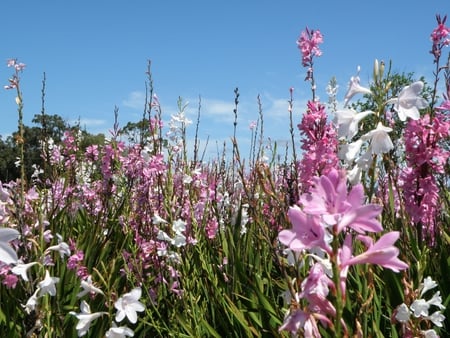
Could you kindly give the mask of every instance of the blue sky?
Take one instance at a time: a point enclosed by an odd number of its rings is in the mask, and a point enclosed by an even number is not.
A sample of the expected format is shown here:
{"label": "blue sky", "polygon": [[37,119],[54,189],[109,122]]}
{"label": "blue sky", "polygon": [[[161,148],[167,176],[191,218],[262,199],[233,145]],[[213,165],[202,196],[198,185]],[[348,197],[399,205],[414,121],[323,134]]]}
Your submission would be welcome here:
{"label": "blue sky", "polygon": [[[315,74],[319,95],[325,103],[327,98],[324,90],[330,78],[336,75],[340,88],[338,98],[342,100],[349,79],[360,65],[362,84],[368,84],[374,59],[392,61],[395,72],[412,71],[431,79],[433,67],[429,36],[436,24],[435,15],[450,13],[449,0],[415,1],[302,1],[298,0],[222,1],[207,0],[125,1],[82,0],[74,1],[37,1],[27,0],[4,6],[1,12],[0,78],[5,85],[13,71],[5,66],[8,58],[17,58],[28,65],[22,75],[25,123],[31,125],[32,117],[41,111],[41,88],[44,71],[47,77],[45,104],[47,114],[57,114],[71,122],[78,120],[92,133],[106,132],[112,127],[114,106],[119,107],[119,122],[138,121],[142,115],[144,100],[147,60],[151,60],[155,94],[159,97],[166,121],[176,112],[178,96],[189,102],[187,114],[194,121],[200,95],[202,100],[201,120],[199,136],[203,141],[210,137],[210,151],[216,152],[215,141],[229,140],[233,132],[234,89],[238,86],[240,93],[238,132],[239,140],[245,147],[250,137],[249,123],[258,118],[257,94],[261,96],[266,136],[281,143],[288,139],[288,120],[287,103],[290,86],[295,88],[295,123],[299,122],[307,100],[311,97],[308,83],[303,81],[305,73],[296,44],[299,34],[307,26],[324,34],[323,55],[315,61]],[[16,129],[17,113],[13,92],[1,89],[0,94],[0,135],[6,136]]]}

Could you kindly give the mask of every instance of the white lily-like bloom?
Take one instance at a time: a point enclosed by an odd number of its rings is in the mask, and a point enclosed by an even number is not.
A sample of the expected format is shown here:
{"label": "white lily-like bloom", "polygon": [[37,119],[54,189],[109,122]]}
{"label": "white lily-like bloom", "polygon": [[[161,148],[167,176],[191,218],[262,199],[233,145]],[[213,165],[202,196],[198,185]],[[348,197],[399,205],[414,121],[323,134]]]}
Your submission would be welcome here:
{"label": "white lily-like bloom", "polygon": [[104,334],[108,338],[120,338],[133,337],[134,335],[134,331],[129,328],[125,326],[116,327],[118,326],[113,322],[113,326]]}
{"label": "white lily-like bloom", "polygon": [[359,183],[360,183],[361,179],[362,170],[361,169],[358,165],[355,165],[351,170],[347,171],[347,178],[350,184],[353,186]]}
{"label": "white lily-like bloom", "polygon": [[72,311],[68,313],[72,315],[73,315],[79,320],[76,326],[76,329],[79,337],[86,335],[89,329],[92,322],[93,321],[103,315],[107,315],[109,313],[105,312],[101,312],[91,313],[91,311],[89,305],[84,301],[82,301],[80,307],[81,312],[80,313],[76,313]]}
{"label": "white lily-like bloom", "polygon": [[27,273],[28,269],[32,266],[38,264],[37,262],[33,262],[25,264],[21,262],[17,262],[19,263],[10,270],[16,275],[20,275],[24,281],[29,281]]}
{"label": "white lily-like bloom", "polygon": [[137,322],[137,312],[141,312],[145,310],[145,305],[139,301],[141,296],[142,292],[141,288],[137,287],[130,292],[125,294],[116,301],[114,305],[117,311],[115,318],[116,322],[121,322],[126,316],[130,322],[134,324]]}
{"label": "white lily-like bloom", "polygon": [[407,117],[417,121],[420,117],[419,109],[425,109],[428,105],[427,101],[423,98],[419,96],[423,89],[424,85],[423,81],[417,81],[408,86],[404,87],[399,94],[398,98],[393,98],[387,101],[388,104],[394,103],[394,109],[397,113],[400,120],[405,121]]}
{"label": "white lily-like bloom", "polygon": [[362,140],[371,140],[370,149],[371,153],[379,155],[388,152],[394,148],[392,141],[389,136],[388,133],[392,131],[392,128],[387,127],[383,126],[380,121],[375,129],[370,131],[361,137]]}
{"label": "white lily-like bloom", "polygon": [[437,306],[441,310],[446,308],[444,307],[442,303],[442,299],[440,295],[440,291],[437,291],[430,300],[418,299],[414,301],[411,305],[411,309],[413,312],[415,317],[428,317],[428,311],[431,305]]}
{"label": "white lily-like bloom", "polygon": [[352,163],[355,159],[359,152],[363,143],[363,140],[359,139],[357,141],[347,144],[343,144],[339,146],[338,157],[348,163]]}
{"label": "white lily-like bloom", "polygon": [[81,283],[81,287],[84,289],[76,295],[78,296],[76,297],[80,298],[87,294],[91,293],[100,294],[104,294],[102,290],[94,286],[92,282],[92,277],[90,274],[87,279],[88,280],[82,280]]}
{"label": "white lily-like bloom", "polygon": [[10,228],[0,228],[0,261],[6,264],[13,264],[17,263],[18,259],[17,255],[13,248],[9,244],[10,241],[18,238],[20,234],[17,230]]}
{"label": "white lily-like bloom", "polygon": [[30,314],[31,312],[35,310],[38,300],[38,294],[40,290],[38,287],[33,294],[28,300],[27,302],[24,306],[22,305],[26,313]]}
{"label": "white lily-like bloom", "polygon": [[338,138],[344,138],[351,139],[357,134],[358,130],[358,126],[359,122],[367,116],[374,113],[371,111],[365,111],[359,113],[352,109],[344,108],[335,112],[336,116],[336,122],[338,129]]}
{"label": "white lily-like bloom", "polygon": [[39,292],[38,297],[40,297],[46,294],[47,293],[51,296],[55,296],[56,294],[56,289],[55,284],[59,282],[59,278],[57,277],[51,277],[48,270],[46,270],[45,279],[38,283]]}
{"label": "white lily-like bloom", "polygon": [[405,303],[402,303],[401,305],[397,307],[395,317],[396,320],[401,323],[405,323],[409,321],[410,317],[410,311],[408,307]]}
{"label": "white lily-like bloom", "polygon": [[422,331],[421,332],[424,338],[439,338],[439,336],[434,329],[431,329]]}
{"label": "white lily-like bloom", "polygon": [[438,284],[429,276],[427,276],[424,280],[421,286],[420,296],[422,297],[427,291],[432,289],[438,286]]}
{"label": "white lily-like bloom", "polygon": [[186,245],[186,238],[184,234],[183,233],[186,229],[186,222],[182,220],[178,219],[173,223],[172,228],[175,233],[175,236],[171,243],[177,247],[181,247],[185,245]]}
{"label": "white lily-like bloom", "polygon": [[441,327],[444,325],[442,324],[445,319],[445,316],[439,311],[435,311],[434,313],[429,316],[425,317],[427,319],[432,321],[434,325],[439,326],[437,327]]}
{"label": "white lily-like bloom", "polygon": [[61,258],[64,258],[64,255],[70,256],[71,253],[69,245],[65,242],[63,240],[61,235],[60,234],[56,234],[56,235],[58,239],[58,243],[59,244],[48,247],[45,252],[47,253],[51,251],[58,251],[60,254]]}
{"label": "white lily-like bloom", "polygon": [[356,163],[360,170],[367,171],[371,167],[373,160],[372,152],[369,146],[369,149],[361,156],[356,160]]}
{"label": "white lily-like bloom", "polygon": [[152,217],[152,221],[155,225],[164,224],[168,222],[165,220],[157,214],[153,214],[155,215]]}
{"label": "white lily-like bloom", "polygon": [[356,75],[351,77],[348,87],[348,90],[344,98],[344,107],[347,106],[347,105],[349,101],[354,95],[359,94],[372,94],[372,92],[367,88],[361,86],[360,84],[359,71],[360,73],[360,68],[358,65],[357,69],[357,73]]}

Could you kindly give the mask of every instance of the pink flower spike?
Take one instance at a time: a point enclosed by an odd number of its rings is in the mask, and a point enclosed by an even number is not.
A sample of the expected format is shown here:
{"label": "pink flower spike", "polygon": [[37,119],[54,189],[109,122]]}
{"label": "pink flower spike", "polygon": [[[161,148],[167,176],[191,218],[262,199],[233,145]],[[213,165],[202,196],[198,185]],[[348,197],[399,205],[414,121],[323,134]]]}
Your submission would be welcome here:
{"label": "pink flower spike", "polygon": [[[398,259],[399,249],[393,245],[399,237],[400,233],[397,231],[393,231],[383,235],[374,245],[373,240],[370,236],[367,236],[360,235],[356,237],[367,245],[368,247],[367,251],[357,256],[351,258],[345,262],[342,262],[343,267],[347,266],[366,263],[376,264],[394,271],[397,272],[408,268],[408,264]],[[347,243],[343,245],[350,245]]]}

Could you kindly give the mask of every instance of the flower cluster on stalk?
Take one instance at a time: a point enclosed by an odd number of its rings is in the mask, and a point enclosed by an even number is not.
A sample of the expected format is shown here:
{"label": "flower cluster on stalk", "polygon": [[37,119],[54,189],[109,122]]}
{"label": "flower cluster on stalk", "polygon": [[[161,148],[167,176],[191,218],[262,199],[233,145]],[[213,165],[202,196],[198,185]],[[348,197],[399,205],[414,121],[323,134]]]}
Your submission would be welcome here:
{"label": "flower cluster on stalk", "polygon": [[[359,264],[375,264],[397,272],[405,269],[409,266],[398,258],[399,250],[394,244],[399,237],[399,232],[393,231],[384,234],[374,242],[374,235],[384,230],[378,219],[383,207],[375,204],[366,204],[363,186],[359,183],[348,190],[345,170],[331,169],[328,174],[314,178],[312,187],[309,192],[302,195],[298,206],[293,206],[289,209],[288,216],[293,228],[282,230],[279,234],[279,241],[302,258],[312,256],[308,276],[300,283],[300,290],[293,290],[291,297],[291,307],[280,330],[287,330],[295,334],[302,332],[309,337],[320,337],[317,329],[318,321],[325,327],[331,327],[334,320],[334,330],[342,319],[342,304],[346,298],[346,282],[350,267]],[[367,247],[364,252],[356,252],[356,247]],[[338,304],[330,302],[332,294]]]}

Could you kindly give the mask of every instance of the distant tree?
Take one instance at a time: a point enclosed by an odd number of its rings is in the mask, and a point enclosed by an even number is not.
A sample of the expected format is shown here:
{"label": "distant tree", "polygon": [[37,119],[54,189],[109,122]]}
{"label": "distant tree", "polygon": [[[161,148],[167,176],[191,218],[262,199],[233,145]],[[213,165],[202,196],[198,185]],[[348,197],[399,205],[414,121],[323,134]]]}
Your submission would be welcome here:
{"label": "distant tree", "polygon": [[47,137],[51,137],[56,143],[60,142],[63,136],[65,131],[70,128],[69,124],[64,121],[63,118],[58,115],[36,114],[32,121],[33,123],[39,125],[43,136],[44,135]]}
{"label": "distant tree", "polygon": [[[34,165],[45,170],[49,160],[42,157],[42,147],[49,139],[53,140],[54,144],[59,144],[63,138],[64,132],[70,129],[77,129],[77,126],[72,127],[57,115],[36,114],[32,121],[36,126],[31,127],[24,125],[24,160],[26,177],[29,181],[35,170]],[[20,178],[20,170],[16,164],[19,155],[19,151],[15,140],[18,136],[18,132],[15,132],[4,140],[0,135],[0,181],[6,182]],[[93,135],[82,129],[81,134],[80,149],[84,150],[90,145],[94,144],[103,145],[106,137],[102,134]]]}
{"label": "distant tree", "polygon": [[133,144],[137,143],[141,143],[145,141],[150,134],[149,131],[149,123],[148,119],[143,119],[137,122],[128,122],[121,130],[120,134],[125,136],[127,137],[129,142]]}

